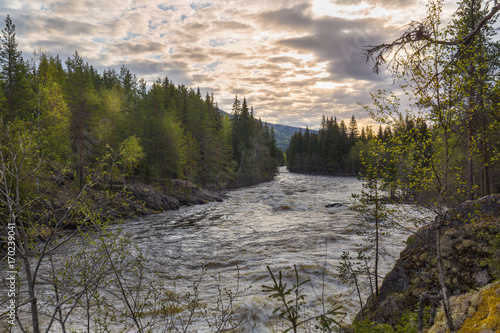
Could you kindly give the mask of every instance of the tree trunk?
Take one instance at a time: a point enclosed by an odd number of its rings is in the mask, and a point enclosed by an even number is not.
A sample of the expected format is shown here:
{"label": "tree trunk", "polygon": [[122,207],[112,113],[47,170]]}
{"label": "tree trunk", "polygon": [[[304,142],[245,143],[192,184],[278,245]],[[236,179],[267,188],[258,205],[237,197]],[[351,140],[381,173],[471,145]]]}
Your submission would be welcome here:
{"label": "tree trunk", "polygon": [[[474,198],[474,178],[473,171],[474,173],[473,164],[473,147],[472,120],[473,119],[469,119],[468,128],[468,133],[467,156],[467,199],[469,200],[473,200]],[[472,118],[472,114],[471,117]]]}
{"label": "tree trunk", "polygon": [[375,265],[374,269],[375,287],[375,294],[377,302],[378,303],[379,294],[378,277],[379,254],[379,209],[378,186],[378,181],[376,181],[375,184],[375,239]]}
{"label": "tree trunk", "polygon": [[482,118],[482,155],[483,161],[482,180],[483,188],[482,195],[491,195],[491,189],[489,169],[489,147],[487,135],[487,121],[485,115],[483,111]]}
{"label": "tree trunk", "polygon": [[[438,270],[438,276],[442,294],[443,306],[446,318],[448,327],[450,332],[454,332],[454,327],[451,315],[446,283],[445,280],[442,260],[440,244],[440,225],[436,230],[436,251]],[[443,218],[441,218],[441,223]]]}
{"label": "tree trunk", "polygon": [[25,268],[26,275],[28,286],[28,292],[30,299],[31,315],[32,319],[33,333],[41,333],[39,325],[39,318],[38,313],[37,300],[35,290],[35,281],[34,283],[28,256],[26,253],[23,259]]}

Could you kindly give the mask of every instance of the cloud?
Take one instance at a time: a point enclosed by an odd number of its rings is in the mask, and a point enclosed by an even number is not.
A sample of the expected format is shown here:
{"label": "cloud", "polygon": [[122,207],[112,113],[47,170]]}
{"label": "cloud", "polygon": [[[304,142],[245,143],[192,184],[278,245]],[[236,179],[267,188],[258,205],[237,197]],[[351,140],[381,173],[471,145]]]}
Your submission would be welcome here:
{"label": "cloud", "polygon": [[383,29],[373,29],[374,26],[383,26],[383,22],[377,19],[350,20],[341,18],[327,18],[314,21],[314,32],[304,37],[286,38],[275,42],[279,45],[288,47],[291,49],[312,53],[317,57],[319,62],[328,62],[327,70],[335,81],[341,81],[350,79],[371,80],[380,81],[381,77],[374,75],[371,71],[371,64],[367,64],[363,58],[363,51],[366,46],[371,45],[375,45],[391,37],[387,34],[383,34]]}
{"label": "cloud", "polygon": [[96,35],[97,31],[97,26],[91,23],[60,17],[48,17],[43,20],[40,20],[40,28],[48,34],[46,35],[51,35],[65,33],[63,34],[74,36],[91,36]]}
{"label": "cloud", "polygon": [[373,7],[382,7],[391,9],[400,8],[406,8],[410,6],[414,6],[417,2],[416,0],[330,0],[330,2],[338,5],[347,6],[351,6],[363,4],[366,4]]}
{"label": "cloud", "polygon": [[215,21],[211,23],[213,24],[212,29],[216,31],[244,31],[253,29],[251,25],[242,22],[232,21]]}
{"label": "cloud", "polygon": [[166,49],[166,45],[162,43],[149,41],[139,41],[135,42],[125,41],[120,41],[109,44],[109,52],[118,55],[125,56],[146,54],[153,53],[163,53]]}
{"label": "cloud", "polygon": [[194,22],[192,23],[186,24],[184,27],[185,31],[189,31],[191,33],[200,33],[207,30],[207,24],[203,24],[198,22]]}
{"label": "cloud", "polygon": [[211,61],[212,57],[208,55],[205,49],[199,46],[192,47],[180,46],[175,46],[170,53],[173,53],[164,59],[185,59],[189,60],[194,63],[207,63]]}
{"label": "cloud", "polygon": [[[11,14],[17,29],[19,44],[25,58],[29,57],[31,51],[41,46],[51,53],[60,55],[63,60],[77,51],[82,57],[96,68],[118,68],[124,64],[139,78],[144,77],[149,83],[166,76],[175,83],[202,87],[202,93],[213,92],[222,109],[230,111],[235,93],[246,97],[254,106],[257,115],[270,122],[314,127],[318,126],[323,114],[347,119],[353,114],[359,119],[368,117],[356,102],[368,102],[368,91],[377,89],[391,82],[386,75],[373,75],[371,68],[361,57],[364,46],[394,39],[396,22],[414,13],[407,10],[417,0],[330,0],[257,0],[251,1],[227,0],[110,0],[105,2],[96,0],[13,0],[0,2],[0,11]],[[337,9],[318,11],[318,4],[329,4]],[[378,7],[391,10],[377,13]]]}
{"label": "cloud", "polygon": [[190,66],[187,62],[181,61],[174,61],[166,62],[151,60],[137,59],[139,60],[131,60],[120,63],[120,66],[124,65],[139,78],[144,78],[147,82],[151,84],[158,78],[163,78],[167,76],[169,80],[177,84],[184,84],[188,86],[195,84],[193,80],[188,74],[191,70]]}
{"label": "cloud", "polygon": [[280,8],[280,9],[269,11],[265,11],[256,15],[255,20],[261,24],[269,27],[290,29],[304,31],[302,30],[310,28],[313,23],[312,17],[312,7],[310,3],[306,3],[290,7]]}
{"label": "cloud", "polygon": [[298,67],[299,68],[303,65],[301,60],[290,56],[272,56],[267,59],[270,63],[284,64]]}

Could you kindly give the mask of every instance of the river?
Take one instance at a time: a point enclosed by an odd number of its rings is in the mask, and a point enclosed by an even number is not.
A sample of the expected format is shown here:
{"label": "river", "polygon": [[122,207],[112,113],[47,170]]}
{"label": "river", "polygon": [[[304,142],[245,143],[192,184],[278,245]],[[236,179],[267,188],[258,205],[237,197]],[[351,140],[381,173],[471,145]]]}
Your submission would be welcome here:
{"label": "river", "polygon": [[[144,256],[143,262],[148,271],[146,278],[162,281],[167,288],[177,294],[194,293],[193,284],[204,270],[205,275],[198,289],[200,302],[212,306],[218,295],[218,290],[240,291],[232,304],[237,308],[235,318],[242,323],[239,332],[253,332],[258,333],[281,332],[285,329],[273,318],[273,311],[279,303],[261,290],[263,285],[272,285],[267,266],[275,273],[282,271],[288,286],[292,286],[293,266],[297,267],[301,279],[311,281],[303,285],[306,313],[302,313],[302,318],[318,315],[322,310],[321,297],[329,304],[338,304],[346,314],[343,322],[348,324],[359,310],[358,298],[351,288],[343,284],[335,277],[341,254],[346,250],[354,256],[361,243],[366,245],[366,238],[357,234],[360,229],[358,215],[349,208],[352,204],[352,193],[361,193],[362,185],[355,177],[336,177],[293,174],[281,168],[278,176],[273,181],[258,185],[229,191],[225,200],[133,219],[110,227],[115,230],[121,229],[138,248]],[[382,277],[391,269],[403,246],[409,232],[396,232],[384,239],[385,254],[380,265],[379,273]],[[68,323],[73,329],[85,330],[85,320],[75,311]],[[197,320],[191,326],[190,332],[209,332],[206,320]],[[52,296],[50,285],[42,283],[39,287],[43,299]],[[69,245],[61,252],[62,258],[73,251],[73,246]],[[119,323],[111,327],[111,332],[123,332]],[[369,288],[364,285],[363,300],[367,297]],[[58,332],[59,325],[55,323],[51,332]],[[133,286],[139,282],[128,280],[128,285]]]}
{"label": "river", "polygon": [[[123,225],[124,230],[132,235],[132,239],[146,255],[148,266],[159,272],[162,278],[173,281],[180,287],[189,285],[204,267],[208,275],[220,274],[222,286],[235,291],[238,269],[240,276],[240,289],[248,288],[237,301],[248,321],[246,331],[265,332],[270,330],[266,324],[276,304],[262,290],[261,286],[272,284],[266,266],[270,266],[275,273],[280,270],[290,272],[296,264],[301,277],[310,279],[318,294],[323,284],[325,297],[329,302],[338,302],[348,314],[344,321],[349,322],[359,309],[357,297],[350,288],[340,283],[334,276],[343,250],[355,254],[359,244],[367,243],[363,237],[356,234],[358,219],[357,214],[348,208],[352,205],[351,193],[360,193],[362,185],[355,177],[336,177],[293,174],[282,168],[274,181],[254,186],[230,191],[226,200],[197,206],[184,207],[176,211],[170,211],[129,221]],[[383,258],[380,270],[382,277],[390,270],[403,247],[407,234],[398,232],[384,245],[389,255]],[[304,291],[309,294],[307,306],[312,314],[319,311],[321,307],[313,293],[311,284],[306,284]],[[325,207],[336,203],[334,207]]]}

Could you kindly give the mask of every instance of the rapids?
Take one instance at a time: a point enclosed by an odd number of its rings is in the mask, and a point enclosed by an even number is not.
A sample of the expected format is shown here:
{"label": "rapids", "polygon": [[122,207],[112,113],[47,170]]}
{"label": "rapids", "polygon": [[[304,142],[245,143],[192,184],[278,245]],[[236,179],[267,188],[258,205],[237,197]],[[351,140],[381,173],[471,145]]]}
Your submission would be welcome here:
{"label": "rapids", "polygon": [[[218,290],[240,291],[234,302],[237,312],[237,318],[242,321],[241,332],[267,333],[284,331],[284,326],[278,326],[273,311],[278,303],[262,291],[262,285],[272,285],[267,266],[275,273],[281,270],[289,287],[294,283],[290,278],[295,264],[302,279],[311,281],[303,285],[303,294],[307,295],[305,301],[306,313],[300,315],[304,318],[321,314],[322,306],[318,298],[323,298],[327,304],[339,304],[345,313],[344,323],[349,323],[359,310],[358,298],[351,287],[342,284],[335,276],[342,252],[347,250],[354,257],[360,245],[366,243],[366,238],[355,232],[360,230],[358,215],[349,208],[353,204],[352,193],[361,193],[362,185],[355,177],[314,176],[289,173],[285,168],[280,168],[280,174],[272,181],[258,185],[229,191],[225,201],[189,207],[134,219],[110,226],[112,230],[124,232],[144,256],[143,262],[148,270],[146,278],[159,279],[168,289],[179,295],[192,291],[193,282],[200,278],[201,271],[205,272],[200,291],[200,302],[211,305],[217,298]],[[398,232],[384,239],[385,256],[381,260],[379,273],[382,277],[391,269],[403,246],[409,232]],[[85,322],[79,313],[74,313],[68,323],[73,329],[86,331]],[[209,332],[205,321],[199,320],[190,328],[189,332]],[[39,291],[46,298],[51,296],[50,286],[42,283]],[[122,332],[120,323],[111,326],[111,332]],[[63,257],[73,252],[71,245],[61,251]],[[61,326],[54,324],[50,332],[59,332]],[[369,289],[365,284],[363,301],[367,297]],[[139,281],[128,281],[129,285],[134,286]],[[29,314],[24,318],[29,321]]]}
{"label": "rapids", "polygon": [[[129,221],[122,226],[146,255],[148,266],[159,272],[161,277],[175,282],[178,287],[188,286],[194,278],[199,275],[202,268],[206,269],[208,275],[220,273],[222,286],[234,290],[238,271],[240,275],[240,289],[248,288],[237,301],[243,316],[248,319],[246,331],[265,332],[269,329],[266,324],[276,304],[262,290],[261,286],[272,284],[266,266],[270,266],[274,272],[290,272],[295,263],[303,279],[310,279],[314,289],[308,283],[305,287],[305,293],[309,294],[307,307],[313,313],[320,311],[320,305],[313,293],[321,294],[323,284],[325,299],[342,305],[347,314],[345,321],[350,321],[359,309],[357,297],[350,288],[340,283],[334,276],[343,251],[348,251],[354,256],[359,244],[367,242],[356,234],[358,219],[357,214],[348,208],[352,205],[351,193],[360,193],[362,185],[355,177],[336,177],[293,174],[281,168],[279,175],[271,182],[227,192],[228,199],[203,205],[187,207]],[[379,271],[383,277],[392,267],[404,245],[403,241],[409,234],[397,233],[385,245],[389,255],[384,257]]]}

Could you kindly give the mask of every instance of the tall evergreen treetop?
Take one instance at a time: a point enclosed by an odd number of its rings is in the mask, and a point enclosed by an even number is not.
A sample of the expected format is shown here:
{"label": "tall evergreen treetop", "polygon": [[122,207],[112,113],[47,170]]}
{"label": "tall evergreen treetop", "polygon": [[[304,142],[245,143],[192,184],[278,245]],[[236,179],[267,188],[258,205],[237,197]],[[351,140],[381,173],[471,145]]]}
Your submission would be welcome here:
{"label": "tall evergreen treetop", "polygon": [[238,116],[241,111],[241,103],[238,98],[238,96],[236,93],[235,99],[233,103],[232,110],[232,112],[234,116]]}
{"label": "tall evergreen treetop", "polygon": [[2,73],[9,84],[11,84],[14,78],[15,66],[20,62],[22,62],[22,58],[21,56],[22,52],[17,49],[18,45],[16,38],[15,26],[12,22],[8,14],[5,20],[6,27],[2,31],[0,57],[0,61],[2,65]]}
{"label": "tall evergreen treetop", "polygon": [[22,52],[18,50],[18,44],[16,40],[15,23],[14,25],[8,14],[5,20],[5,27],[2,31],[2,35],[0,39],[0,63],[2,67],[1,71],[2,75],[2,88],[5,92],[7,100],[7,110],[8,114],[7,119],[13,119],[15,116],[15,104],[16,97],[14,93],[16,88],[16,84],[22,79],[20,76],[23,63]]}

